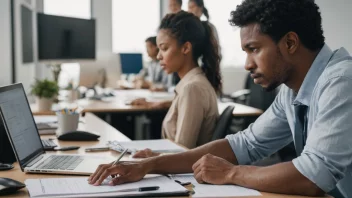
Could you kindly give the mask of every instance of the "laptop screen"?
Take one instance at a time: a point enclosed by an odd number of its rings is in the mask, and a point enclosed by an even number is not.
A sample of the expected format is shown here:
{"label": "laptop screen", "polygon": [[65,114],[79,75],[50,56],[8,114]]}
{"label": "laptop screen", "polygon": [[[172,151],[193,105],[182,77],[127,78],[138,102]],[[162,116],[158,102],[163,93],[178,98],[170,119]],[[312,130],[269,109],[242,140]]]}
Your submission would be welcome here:
{"label": "laptop screen", "polygon": [[28,101],[23,88],[22,84],[16,84],[0,88],[0,105],[2,116],[2,121],[3,121],[13,148],[17,159],[22,167],[26,164],[34,157],[44,152],[40,137],[38,132],[36,126]]}

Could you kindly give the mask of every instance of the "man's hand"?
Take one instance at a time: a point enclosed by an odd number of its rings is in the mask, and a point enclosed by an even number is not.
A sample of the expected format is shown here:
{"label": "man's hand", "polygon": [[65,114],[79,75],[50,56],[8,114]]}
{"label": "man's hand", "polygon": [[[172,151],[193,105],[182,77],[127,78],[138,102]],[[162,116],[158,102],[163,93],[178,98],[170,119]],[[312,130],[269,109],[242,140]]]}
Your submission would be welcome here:
{"label": "man's hand", "polygon": [[145,100],[147,99],[143,98],[138,98],[140,99],[136,99],[131,102],[131,105],[138,106],[144,106],[150,109],[163,109],[164,107],[164,103],[162,102],[149,102]]}
{"label": "man's hand", "polygon": [[131,105],[140,106],[147,106],[148,104],[148,103],[145,98],[139,98],[137,99],[136,99],[131,102]]}
{"label": "man's hand", "polygon": [[234,174],[235,174],[234,170],[234,165],[224,159],[215,156],[210,154],[206,154],[193,165],[192,167],[194,174],[196,180],[200,183],[206,183],[222,185],[223,184],[231,184],[231,179],[233,175]]}
{"label": "man's hand", "polygon": [[133,156],[133,158],[147,158],[151,157],[158,156],[161,154],[159,153],[154,152],[150,149],[145,149],[143,150],[137,151]]}
{"label": "man's hand", "polygon": [[88,180],[89,184],[91,184],[97,186],[101,184],[107,177],[111,176],[114,178],[110,181],[109,185],[116,185],[124,183],[135,182],[141,180],[147,173],[148,172],[146,167],[144,163],[142,162],[140,163],[121,163],[114,165],[116,166],[112,166],[111,167],[112,163],[99,165],[99,166],[95,172],[90,176]]}

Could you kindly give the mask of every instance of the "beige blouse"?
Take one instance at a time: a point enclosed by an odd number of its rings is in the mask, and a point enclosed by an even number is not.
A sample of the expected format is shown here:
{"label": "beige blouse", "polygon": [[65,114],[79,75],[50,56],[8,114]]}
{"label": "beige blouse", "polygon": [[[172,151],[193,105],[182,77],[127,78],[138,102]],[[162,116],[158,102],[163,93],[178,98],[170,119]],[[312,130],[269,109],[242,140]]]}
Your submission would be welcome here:
{"label": "beige blouse", "polygon": [[214,89],[209,82],[201,68],[197,67],[188,72],[175,88],[176,95],[168,112],[163,121],[162,132],[163,137],[174,141],[189,148],[194,148],[210,141],[212,137],[219,114],[217,103],[217,96]]}

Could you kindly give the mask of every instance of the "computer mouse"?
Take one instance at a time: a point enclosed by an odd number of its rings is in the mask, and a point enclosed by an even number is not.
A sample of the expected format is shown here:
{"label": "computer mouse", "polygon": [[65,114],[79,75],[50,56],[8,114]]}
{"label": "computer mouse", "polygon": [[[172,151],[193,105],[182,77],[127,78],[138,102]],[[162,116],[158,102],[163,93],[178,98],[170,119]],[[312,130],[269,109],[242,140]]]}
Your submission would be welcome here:
{"label": "computer mouse", "polygon": [[97,141],[100,136],[96,134],[90,132],[84,131],[74,131],[70,132],[63,134],[59,136],[58,137],[59,140],[66,141]]}
{"label": "computer mouse", "polygon": [[0,195],[6,195],[11,194],[15,192],[20,189],[25,187],[25,184],[22,183],[12,179],[8,178],[0,178]]}
{"label": "computer mouse", "polygon": [[8,164],[0,163],[0,171],[6,170],[10,170],[11,169],[15,167],[11,164]]}

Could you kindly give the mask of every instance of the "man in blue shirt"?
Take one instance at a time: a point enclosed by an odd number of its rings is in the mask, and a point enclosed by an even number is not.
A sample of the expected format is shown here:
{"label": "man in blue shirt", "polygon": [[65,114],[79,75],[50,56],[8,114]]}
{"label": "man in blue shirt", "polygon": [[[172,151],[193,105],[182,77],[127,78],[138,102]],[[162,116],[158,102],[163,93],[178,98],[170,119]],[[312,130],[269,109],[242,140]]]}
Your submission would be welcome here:
{"label": "man in blue shirt", "polygon": [[[321,22],[321,17],[318,6],[311,0],[245,0],[231,15],[230,24],[241,27],[241,43],[243,50],[248,54],[245,67],[250,73],[255,82],[267,90],[272,90],[281,84],[284,84],[274,102],[267,111],[245,130],[234,135],[229,135],[225,139],[212,142],[200,147],[183,153],[150,158],[135,164],[120,164],[113,167],[109,165],[101,165],[89,180],[91,184],[99,185],[108,175],[119,174],[111,183],[118,184],[140,180],[146,173],[180,173],[193,172],[198,182],[216,184],[234,184],[267,192],[315,196],[331,193],[337,197],[352,197],[352,91],[352,58],[344,48],[333,51],[325,44]],[[293,140],[298,157],[291,161],[265,167],[249,166],[249,164],[272,154],[287,145]]]}

